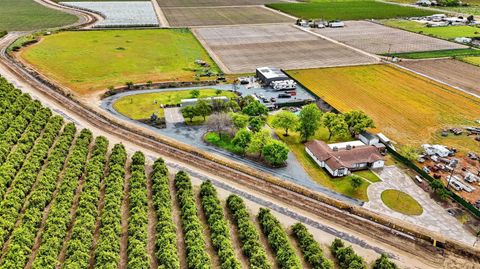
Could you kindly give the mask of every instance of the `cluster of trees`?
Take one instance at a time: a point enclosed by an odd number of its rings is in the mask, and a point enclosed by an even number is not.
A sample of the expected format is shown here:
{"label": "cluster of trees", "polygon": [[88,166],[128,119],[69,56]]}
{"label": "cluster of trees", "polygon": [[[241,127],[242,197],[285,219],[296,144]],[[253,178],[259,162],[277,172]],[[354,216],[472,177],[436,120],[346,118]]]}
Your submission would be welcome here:
{"label": "cluster of trees", "polygon": [[176,174],[174,182],[177,193],[177,197],[180,207],[180,212],[186,250],[186,261],[188,269],[194,269],[198,268],[205,269],[211,268],[211,264],[210,259],[206,250],[205,242],[202,225],[199,219],[191,183],[189,176],[183,171],[181,171]]}
{"label": "cluster of trees", "polygon": [[119,254],[120,252],[121,218],[121,205],[123,197],[123,191],[125,172],[125,166],[127,158],[127,154],[125,148],[122,144],[116,144],[113,148],[110,157],[108,167],[109,168],[108,175],[105,179],[105,184],[104,207],[101,212],[99,237],[95,251],[95,268],[117,268],[120,258]]}
{"label": "cluster of trees", "polygon": [[[25,208],[23,216],[19,224],[13,232],[10,238],[10,242],[4,254],[4,258],[0,267],[3,268],[23,268],[29,257],[38,231],[40,227],[44,210],[53,197],[53,194],[56,187],[58,176],[63,168],[67,158],[69,150],[76,132],[76,128],[73,123],[69,123],[64,128],[62,133],[58,139],[47,160],[47,164],[44,168],[37,182],[37,186],[30,196]],[[2,233],[0,246],[3,244],[8,235],[8,230],[13,228],[14,222],[6,225],[2,221],[1,235]]]}
{"label": "cluster of trees", "polygon": [[31,267],[35,269],[46,268],[54,268],[57,264],[57,258],[62,246],[67,231],[67,227],[71,220],[70,210],[72,206],[77,185],[79,180],[83,173],[89,150],[89,146],[92,140],[92,132],[84,128],[80,134],[69,158],[67,166],[64,171],[63,178],[57,194],[52,203],[41,238],[41,245]]}
{"label": "cluster of trees", "polygon": [[333,269],[333,263],[324,256],[320,246],[315,240],[313,236],[304,225],[300,223],[295,223],[291,228],[294,236],[298,243],[306,261],[309,263],[312,269]]}
{"label": "cluster of trees", "polygon": [[30,96],[26,94],[22,94],[19,98],[15,100],[13,104],[10,106],[8,108],[0,118],[0,133],[4,133],[17,116],[25,109],[34,110],[33,114],[40,108],[41,104],[37,101],[32,100]]}
{"label": "cluster of trees", "polygon": [[257,218],[264,233],[267,237],[268,242],[275,254],[277,259],[278,264],[280,268],[287,268],[291,269],[298,268],[298,269],[302,268],[299,257],[296,255],[294,250],[289,240],[288,235],[274,215],[270,211],[269,209],[261,208],[258,214]]}
{"label": "cluster of trees", "polygon": [[337,238],[331,243],[330,249],[333,255],[337,261],[340,268],[345,269],[367,269],[366,265],[361,257],[355,253],[351,246],[345,247],[343,241]]}
{"label": "cluster of trees", "polygon": [[129,207],[130,215],[128,221],[128,245],[127,249],[128,259],[128,268],[145,269],[150,267],[149,257],[147,251],[147,226],[148,222],[147,201],[147,194],[145,168],[145,157],[142,152],[136,151],[132,157],[131,171],[131,175],[129,183],[130,188],[129,199]]}
{"label": "cluster of trees", "polygon": [[433,191],[437,196],[439,199],[444,201],[446,200],[450,197],[451,193],[450,192],[443,184],[439,179],[435,179],[431,181],[430,180],[429,184]]}
{"label": "cluster of trees", "polygon": [[[14,150],[10,152],[4,163],[0,167],[0,198],[4,196],[7,190],[22,166],[25,162],[28,155],[34,146],[36,141],[40,136],[51,115],[50,110],[45,108],[40,110],[34,117],[32,124],[27,128],[18,141]],[[51,120],[54,121],[59,121],[58,117]],[[47,132],[56,130],[47,130]]]}
{"label": "cluster of trees", "polygon": [[157,220],[156,231],[156,257],[160,268],[180,269],[180,264],[177,250],[176,237],[176,227],[173,221],[172,208],[173,207],[171,197],[169,185],[168,170],[166,165],[163,159],[159,158],[154,163],[151,175],[153,194],[153,204],[156,211]]}
{"label": "cluster of trees", "polygon": [[[43,136],[33,148],[31,154],[24,162],[22,167],[18,172],[14,180],[10,191],[6,193],[0,205],[0,214],[2,217],[0,220],[0,243],[4,243],[14,226],[20,211],[25,201],[26,196],[30,193],[32,187],[42,166],[44,160],[47,156],[50,148],[54,142],[63,124],[63,119],[60,117],[52,117],[46,127]],[[6,191],[2,187],[2,194]]]}
{"label": "cluster of trees", "polygon": [[227,199],[227,206],[234,219],[242,246],[243,253],[247,257],[250,264],[250,268],[269,269],[272,267],[268,260],[265,250],[260,242],[260,237],[255,225],[250,218],[250,215],[243,200],[236,195],[230,195]]}
{"label": "cluster of trees", "polygon": [[22,94],[21,90],[17,89],[11,84],[7,82],[6,81],[3,77],[0,77],[0,118],[4,113]]}
{"label": "cluster of trees", "polygon": [[221,262],[221,268],[226,269],[240,269],[241,266],[235,255],[228,225],[223,213],[223,209],[214,186],[210,181],[205,181],[201,186],[200,191],[201,203],[210,229],[212,245],[216,250]]}
{"label": "cluster of trees", "polygon": [[100,194],[100,184],[104,175],[104,171],[107,158],[106,153],[107,155],[109,141],[104,137],[96,137],[95,147],[92,154],[92,158],[88,163],[86,169],[85,181],[80,198],[78,207],[76,213],[76,218],[72,228],[72,235],[70,239],[67,243],[66,253],[63,268],[87,268],[89,264],[89,255],[93,242],[93,235],[95,227],[97,214],[97,204]]}

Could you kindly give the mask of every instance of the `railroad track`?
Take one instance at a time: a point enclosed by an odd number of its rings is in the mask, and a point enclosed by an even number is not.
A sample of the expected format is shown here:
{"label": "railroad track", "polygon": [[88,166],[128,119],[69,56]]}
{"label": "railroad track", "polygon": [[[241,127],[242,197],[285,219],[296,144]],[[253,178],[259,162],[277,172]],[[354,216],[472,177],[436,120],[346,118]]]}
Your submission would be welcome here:
{"label": "railroad track", "polygon": [[[24,33],[13,33],[0,41],[0,64],[31,86],[42,95],[53,101],[61,108],[69,111],[96,128],[107,133],[113,134],[119,138],[130,142],[140,147],[188,165],[193,165],[200,170],[209,171],[215,171],[215,175],[223,178],[228,181],[235,182],[264,195],[271,197],[284,203],[337,223],[362,234],[393,246],[413,255],[418,255],[420,250],[431,263],[438,264],[441,260],[435,249],[431,246],[431,241],[436,240],[446,243],[450,251],[459,255],[480,260],[480,251],[455,241],[446,241],[442,236],[431,233],[425,230],[400,221],[392,220],[358,207],[335,201],[330,198],[257,171],[251,171],[245,166],[233,163],[227,163],[215,157],[199,151],[183,149],[171,141],[139,132],[121,124],[95,111],[90,107],[69,97],[67,93],[44,77],[9,56],[6,52],[7,47]],[[93,18],[88,24],[94,23]]]}

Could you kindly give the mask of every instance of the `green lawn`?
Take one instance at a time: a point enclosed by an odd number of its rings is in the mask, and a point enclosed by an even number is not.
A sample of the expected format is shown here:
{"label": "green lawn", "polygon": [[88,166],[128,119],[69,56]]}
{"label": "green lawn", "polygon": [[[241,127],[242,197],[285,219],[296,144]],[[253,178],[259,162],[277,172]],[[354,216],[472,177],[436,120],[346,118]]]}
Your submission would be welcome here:
{"label": "green lawn", "polygon": [[439,8],[446,10],[444,11],[449,11],[466,14],[469,15],[480,15],[480,3],[478,3],[475,5],[468,6],[462,7],[441,7]]}
{"label": "green lawn", "polygon": [[387,20],[383,22],[385,25],[406,30],[409,31],[440,38],[445,39],[453,39],[457,37],[480,37],[480,28],[472,26],[458,26],[436,27],[426,27],[424,24],[413,21],[405,20]]}
{"label": "green lawn", "polygon": [[300,18],[334,20],[334,19],[343,20],[381,19],[394,18],[398,18],[430,15],[435,12],[414,8],[401,6],[368,0],[314,0],[304,3],[278,3],[268,4],[267,6]]}
{"label": "green lawn", "polygon": [[226,150],[230,152],[238,154],[242,153],[242,149],[232,144],[232,138],[229,136],[225,134],[219,134],[212,132],[205,134],[204,140],[215,146]]}
{"label": "green lawn", "polygon": [[[176,105],[181,103],[181,99],[185,99],[192,98],[190,90],[182,90],[180,91],[168,91],[133,95],[125,96],[117,100],[113,105],[114,109],[120,113],[132,119],[138,120],[143,119],[148,119],[154,113],[161,117],[163,116],[163,110],[160,106],[161,104],[166,105]],[[216,89],[201,89],[199,98],[204,98],[216,96]],[[236,96],[233,92],[223,91],[219,96],[224,96],[231,98]]]}
{"label": "green lawn", "polygon": [[415,216],[421,215],[423,213],[423,209],[421,205],[411,196],[403,192],[394,189],[390,189],[382,192],[381,197],[382,200],[386,206],[393,210],[406,215]]}
{"label": "green lawn", "polygon": [[197,73],[205,70],[194,63],[196,59],[203,59],[212,66],[211,72],[219,72],[218,68],[201,45],[188,29],[153,29],[151,30],[115,30],[63,32],[45,37],[37,44],[26,48],[20,55],[45,75],[72,89],[79,94],[87,94],[97,90],[103,90],[110,86],[120,86],[129,81],[136,83],[152,81],[194,81]]}
{"label": "green lawn", "polygon": [[79,19],[75,16],[45,7],[31,0],[0,0],[0,31],[6,30],[7,31],[21,31],[36,30],[57,27],[74,23]]}
{"label": "green lawn", "polygon": [[416,59],[439,58],[452,57],[456,58],[459,57],[468,61],[469,58],[475,62],[476,57],[471,57],[463,58],[461,57],[472,56],[476,56],[476,55],[480,56],[480,50],[476,49],[456,49],[452,50],[448,50],[430,51],[421,52],[401,53],[394,53],[389,56],[395,56],[400,58],[411,59]]}

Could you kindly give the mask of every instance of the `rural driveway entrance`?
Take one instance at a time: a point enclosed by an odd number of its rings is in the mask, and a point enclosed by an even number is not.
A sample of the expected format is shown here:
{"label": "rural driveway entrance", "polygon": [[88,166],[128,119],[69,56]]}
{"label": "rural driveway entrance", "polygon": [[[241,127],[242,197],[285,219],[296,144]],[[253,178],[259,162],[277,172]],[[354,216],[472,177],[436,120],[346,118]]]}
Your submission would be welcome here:
{"label": "rural driveway entrance", "polygon": [[172,108],[166,108],[164,109],[164,113],[166,124],[170,126],[173,125],[184,122],[184,118],[181,112],[179,107],[174,107]]}
{"label": "rural driveway entrance", "polygon": [[[429,230],[471,245],[475,240],[474,236],[467,232],[462,226],[454,217],[449,215],[447,211],[430,198],[428,194],[415,184],[409,176],[405,174],[402,170],[394,166],[385,167],[379,174],[383,181],[370,185],[367,191],[370,201],[364,204],[364,207],[370,210],[412,223]],[[402,191],[408,194],[418,201],[423,208],[423,213],[419,216],[409,216],[393,211],[384,204],[381,199],[381,193],[388,189],[394,189]]]}

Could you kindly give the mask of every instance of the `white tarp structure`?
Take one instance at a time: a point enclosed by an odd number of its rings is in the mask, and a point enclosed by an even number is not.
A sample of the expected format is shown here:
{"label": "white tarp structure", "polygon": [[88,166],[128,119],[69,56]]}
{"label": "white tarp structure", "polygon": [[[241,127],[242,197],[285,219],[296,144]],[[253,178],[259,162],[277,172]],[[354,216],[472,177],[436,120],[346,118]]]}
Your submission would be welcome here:
{"label": "white tarp structure", "polygon": [[423,144],[422,147],[427,155],[437,155],[440,157],[448,157],[450,153],[450,150],[446,147],[442,145],[435,145]]}
{"label": "white tarp structure", "polygon": [[153,5],[151,1],[119,1],[115,2],[62,2],[61,5],[70,6],[101,14],[105,19],[93,26],[97,28],[128,27],[150,27],[159,26],[159,24]]}

